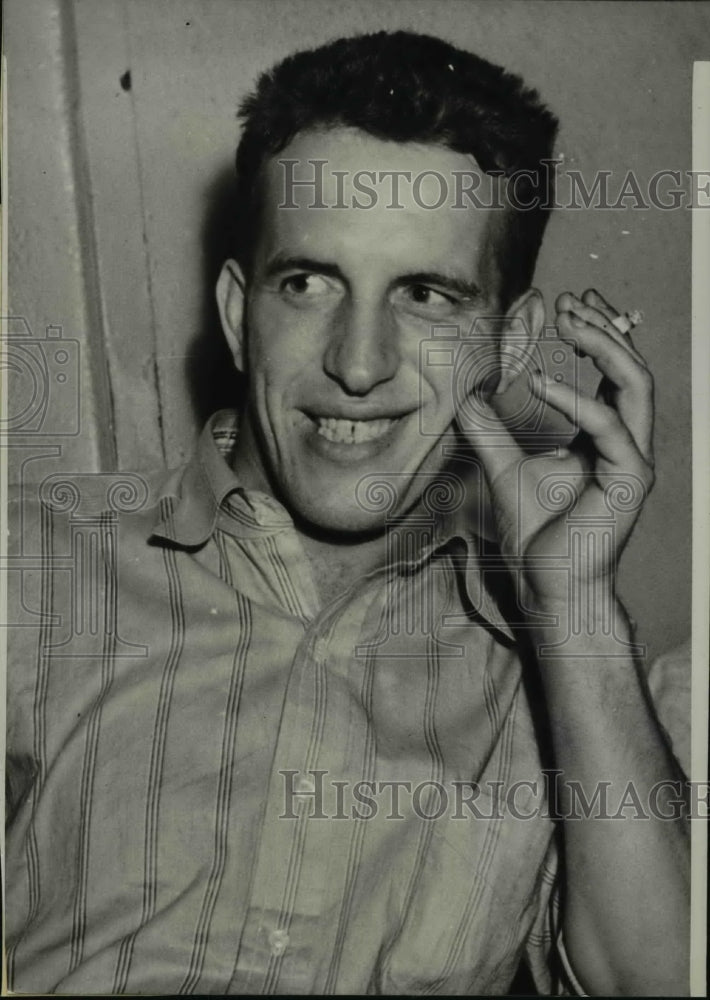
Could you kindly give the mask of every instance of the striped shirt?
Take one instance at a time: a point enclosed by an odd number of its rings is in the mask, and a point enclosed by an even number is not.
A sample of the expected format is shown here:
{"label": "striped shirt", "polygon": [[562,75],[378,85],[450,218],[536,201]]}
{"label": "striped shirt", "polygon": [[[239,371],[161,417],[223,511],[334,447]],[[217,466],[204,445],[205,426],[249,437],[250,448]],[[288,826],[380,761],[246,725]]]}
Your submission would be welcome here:
{"label": "striped shirt", "polygon": [[521,957],[526,957],[541,993],[565,990],[558,965],[555,828],[543,807],[545,778],[533,703],[514,638],[482,566],[478,540],[442,518],[418,528],[432,537],[416,553],[362,579],[344,595],[322,604],[288,512],[271,497],[242,489],[228,461],[235,435],[233,420],[220,413],[207,426],[192,462],[160,483],[131,475],[52,477],[42,485],[40,503],[18,499],[10,569],[12,623],[8,677],[7,949],[10,988],[20,992],[104,993],[506,993]]}

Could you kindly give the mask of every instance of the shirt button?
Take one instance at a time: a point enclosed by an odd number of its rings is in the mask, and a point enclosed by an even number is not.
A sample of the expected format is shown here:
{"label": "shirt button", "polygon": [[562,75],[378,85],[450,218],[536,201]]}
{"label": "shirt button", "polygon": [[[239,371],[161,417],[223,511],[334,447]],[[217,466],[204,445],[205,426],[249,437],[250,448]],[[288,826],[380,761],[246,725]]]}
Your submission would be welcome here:
{"label": "shirt button", "polygon": [[283,955],[287,948],[290,940],[288,932],[282,929],[275,929],[269,935],[269,942],[272,955],[276,957]]}
{"label": "shirt button", "polygon": [[295,794],[315,794],[315,783],[313,779],[304,775],[300,775],[295,782]]}

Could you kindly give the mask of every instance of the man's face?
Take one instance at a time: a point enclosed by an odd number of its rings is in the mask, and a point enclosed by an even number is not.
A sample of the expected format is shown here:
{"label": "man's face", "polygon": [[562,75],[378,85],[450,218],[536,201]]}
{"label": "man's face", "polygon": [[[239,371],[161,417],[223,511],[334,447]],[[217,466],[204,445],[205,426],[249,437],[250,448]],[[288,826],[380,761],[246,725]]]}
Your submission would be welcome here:
{"label": "man's face", "polygon": [[[352,129],[302,133],[263,170],[260,236],[254,249],[252,273],[244,289],[243,328],[239,330],[242,284],[233,267],[220,296],[237,364],[247,372],[249,391],[237,468],[245,485],[275,493],[296,516],[321,530],[350,533],[377,530],[383,525],[383,514],[366,510],[355,495],[359,481],[376,473],[396,487],[396,512],[403,512],[416,500],[427,478],[446,464],[438,437],[451,427],[456,412],[451,366],[421,365],[419,344],[431,338],[433,326],[457,326],[465,337],[476,318],[496,315],[497,275],[491,245],[500,211],[470,206],[455,208],[456,172],[477,170],[471,157],[442,147],[386,142]],[[322,200],[329,207],[317,209],[313,186],[287,186],[288,178],[313,178],[313,159],[324,160]],[[498,336],[492,329],[485,339],[478,333],[475,348],[490,357]],[[354,186],[357,171],[375,171],[365,179],[376,195],[365,195]],[[402,178],[394,199],[391,174],[382,177],[383,171],[411,171],[412,181]],[[478,195],[493,200],[492,180],[484,176]],[[449,193],[440,208],[426,208],[439,202],[444,189]],[[285,168],[280,160],[298,160],[297,166]],[[415,186],[414,177],[432,171]]]}

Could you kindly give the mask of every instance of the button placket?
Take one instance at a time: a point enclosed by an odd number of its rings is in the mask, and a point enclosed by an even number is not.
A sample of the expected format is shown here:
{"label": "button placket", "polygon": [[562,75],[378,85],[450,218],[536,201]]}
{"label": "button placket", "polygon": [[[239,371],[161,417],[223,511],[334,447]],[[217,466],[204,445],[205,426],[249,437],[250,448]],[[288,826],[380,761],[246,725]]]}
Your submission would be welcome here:
{"label": "button placket", "polygon": [[[323,720],[316,719],[327,699],[329,705],[342,680],[330,691],[332,649],[323,631],[331,625],[329,618],[309,625],[297,651],[284,703],[284,713],[275,751],[262,836],[249,908],[251,932],[247,931],[231,987],[241,992],[272,991],[278,985],[290,985],[299,992],[311,992],[318,984],[308,979],[315,972],[310,952],[316,942],[336,927],[326,929],[320,924],[323,901],[328,895],[327,877],[333,829],[329,822],[309,821],[310,803],[318,804],[319,779],[310,772],[324,765],[321,755],[325,751],[328,768],[324,773],[346,774],[345,749],[349,742],[341,726],[335,740],[332,732],[323,747]],[[299,797],[294,804],[298,818],[283,819],[285,775],[292,775],[291,794]],[[289,885],[290,871],[298,871],[297,884]],[[348,650],[352,642],[341,642],[337,643]],[[339,698],[345,697],[341,688]]]}
{"label": "button placket", "polygon": [[275,957],[281,957],[286,951],[290,942],[290,937],[287,931],[281,928],[277,928],[270,932],[268,938],[271,954]]}
{"label": "button placket", "polygon": [[314,795],[316,788],[314,780],[311,776],[302,774],[296,779],[294,787],[295,794],[302,795]]}

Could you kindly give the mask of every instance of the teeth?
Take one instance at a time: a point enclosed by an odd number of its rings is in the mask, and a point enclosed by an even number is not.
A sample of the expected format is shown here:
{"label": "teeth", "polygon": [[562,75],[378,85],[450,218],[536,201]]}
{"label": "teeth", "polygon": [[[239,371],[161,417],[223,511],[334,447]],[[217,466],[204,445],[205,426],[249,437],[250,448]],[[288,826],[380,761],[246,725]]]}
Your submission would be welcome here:
{"label": "teeth", "polygon": [[320,417],[318,421],[317,433],[334,443],[357,444],[376,439],[384,435],[394,424],[395,420],[389,418],[372,420],[354,420],[356,421]]}

